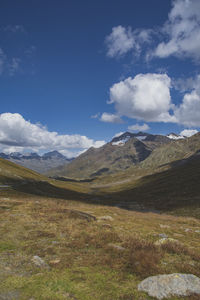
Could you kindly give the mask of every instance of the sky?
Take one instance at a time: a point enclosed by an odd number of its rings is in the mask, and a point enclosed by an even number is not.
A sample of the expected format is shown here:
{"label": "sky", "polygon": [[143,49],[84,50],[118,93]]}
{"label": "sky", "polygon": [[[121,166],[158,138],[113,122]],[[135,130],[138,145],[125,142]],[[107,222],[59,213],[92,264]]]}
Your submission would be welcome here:
{"label": "sky", "polygon": [[56,149],[68,157],[73,157],[91,147],[100,147],[117,133],[128,131],[146,131],[150,133],[165,134],[172,132],[190,135],[200,130],[200,0],[120,0],[116,1],[78,0],[71,1],[59,0],[42,1],[38,0],[1,0],[0,8],[0,152],[37,152],[42,153]]}

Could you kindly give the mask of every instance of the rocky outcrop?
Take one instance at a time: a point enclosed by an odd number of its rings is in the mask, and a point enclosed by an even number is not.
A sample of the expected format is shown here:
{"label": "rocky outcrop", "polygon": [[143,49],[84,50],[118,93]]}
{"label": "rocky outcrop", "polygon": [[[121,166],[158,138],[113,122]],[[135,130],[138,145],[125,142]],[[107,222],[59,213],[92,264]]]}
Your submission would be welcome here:
{"label": "rocky outcrop", "polygon": [[138,286],[138,290],[146,292],[150,296],[160,300],[161,299],[166,299],[172,296],[189,296],[192,294],[199,294],[200,296],[200,278],[194,275],[190,274],[184,274],[174,273],[176,274],[162,275],[161,275],[149,277],[142,281]]}

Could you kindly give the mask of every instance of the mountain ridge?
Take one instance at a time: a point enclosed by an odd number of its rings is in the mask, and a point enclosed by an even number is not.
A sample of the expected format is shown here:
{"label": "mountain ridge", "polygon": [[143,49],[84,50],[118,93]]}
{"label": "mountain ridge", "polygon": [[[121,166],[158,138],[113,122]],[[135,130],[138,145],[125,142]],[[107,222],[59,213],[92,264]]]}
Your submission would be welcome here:
{"label": "mountain ridge", "polygon": [[136,165],[145,160],[151,154],[153,150],[165,144],[171,143],[173,141],[166,136],[158,135],[153,135],[145,132],[131,133],[127,131],[119,136],[113,138],[111,141],[99,148],[91,148],[86,151],[76,158],[71,162],[67,165],[52,169],[47,174],[51,176],[65,176],[76,179],[77,178],[83,179],[106,174],[111,174],[119,171],[128,169],[131,165]]}
{"label": "mountain ridge", "polygon": [[27,153],[13,152],[9,154],[1,153],[0,154],[0,158],[2,158],[28,168],[35,171],[43,174],[53,167],[57,167],[70,162],[73,159],[69,159],[63,155],[59,152],[55,150],[55,151],[48,152],[42,155],[38,155],[37,153]]}

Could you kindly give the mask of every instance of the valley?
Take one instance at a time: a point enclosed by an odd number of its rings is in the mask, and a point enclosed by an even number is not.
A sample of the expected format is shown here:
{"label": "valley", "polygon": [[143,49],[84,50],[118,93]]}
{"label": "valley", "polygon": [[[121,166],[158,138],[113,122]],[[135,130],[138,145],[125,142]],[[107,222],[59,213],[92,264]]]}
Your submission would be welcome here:
{"label": "valley", "polygon": [[[0,246],[0,299],[18,299],[22,300],[39,299],[109,300],[113,299],[126,300],[139,299],[137,300],[157,299],[138,289],[139,284],[146,278],[160,274],[172,274],[177,273],[192,274],[200,278],[200,238],[200,187],[199,183],[200,173],[200,158],[198,150],[200,149],[200,135],[196,134],[190,138],[161,142],[155,147],[155,140],[142,147],[142,151],[148,149],[153,149],[147,157],[143,156],[141,161],[135,147],[133,153],[139,160],[127,168],[88,178],[80,176],[75,178],[63,177],[59,180],[48,177],[4,159],[0,159],[0,219],[1,223],[0,232],[1,237]],[[132,151],[138,141],[133,137],[125,142],[127,146],[113,146],[126,151]],[[185,299],[196,300],[200,296],[195,293],[190,293],[187,297],[174,295],[164,298],[172,300]],[[84,154],[70,163],[80,162]],[[99,151],[107,151],[107,147],[102,146]],[[85,155],[90,155],[92,150],[88,150]]]}

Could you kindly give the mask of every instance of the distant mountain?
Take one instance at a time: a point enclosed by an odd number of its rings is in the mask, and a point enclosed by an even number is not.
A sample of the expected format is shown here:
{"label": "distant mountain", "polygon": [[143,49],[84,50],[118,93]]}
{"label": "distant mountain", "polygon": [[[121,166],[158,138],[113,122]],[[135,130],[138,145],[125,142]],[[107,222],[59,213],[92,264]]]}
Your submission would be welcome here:
{"label": "distant mountain", "polygon": [[155,148],[159,147],[164,144],[171,143],[171,140],[165,136],[158,135],[154,135],[142,132],[134,133],[126,132],[118,136],[113,138],[110,142],[99,148],[91,148],[73,160],[70,164],[50,170],[47,174],[54,176],[64,176],[72,178],[84,178],[93,177],[106,174],[110,174],[127,169],[134,165],[136,165],[145,160],[152,152]]}
{"label": "distant mountain", "polygon": [[25,167],[31,169],[40,173],[45,173],[49,170],[53,168],[61,166],[68,163],[72,160],[67,158],[59,152],[57,151],[53,151],[51,152],[45,153],[45,154],[41,156],[36,153],[28,153],[24,154],[17,152],[9,153],[11,154],[0,153],[0,158],[3,158],[15,163],[16,163]]}

